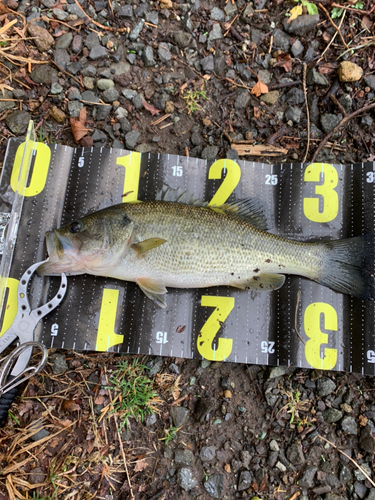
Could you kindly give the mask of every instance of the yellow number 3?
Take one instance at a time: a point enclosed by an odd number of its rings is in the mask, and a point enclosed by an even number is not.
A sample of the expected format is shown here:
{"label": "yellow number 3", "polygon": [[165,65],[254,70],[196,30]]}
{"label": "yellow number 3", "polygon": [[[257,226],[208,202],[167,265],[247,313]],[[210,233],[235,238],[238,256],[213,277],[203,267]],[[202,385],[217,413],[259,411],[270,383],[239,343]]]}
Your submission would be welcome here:
{"label": "yellow number 3", "polygon": [[323,184],[319,184],[315,186],[315,195],[322,195],[323,201],[322,211],[320,208],[320,201],[319,197],[307,198],[303,199],[303,208],[304,214],[310,221],[321,223],[329,222],[335,219],[338,213],[339,207],[339,200],[338,195],[335,189],[338,183],[338,175],[336,170],[331,164],[323,164],[315,163],[307,166],[304,175],[304,182],[320,182],[322,173],[323,177]]}
{"label": "yellow number 3", "polygon": [[333,369],[337,361],[337,350],[332,348],[324,348],[321,355],[321,346],[328,343],[328,334],[321,331],[321,315],[323,315],[323,328],[332,331],[337,331],[338,327],[337,313],[333,307],[327,303],[318,302],[310,304],[306,309],[304,316],[304,328],[306,336],[310,339],[306,342],[305,349],[305,354],[306,360],[313,368],[325,370],[329,370]]}

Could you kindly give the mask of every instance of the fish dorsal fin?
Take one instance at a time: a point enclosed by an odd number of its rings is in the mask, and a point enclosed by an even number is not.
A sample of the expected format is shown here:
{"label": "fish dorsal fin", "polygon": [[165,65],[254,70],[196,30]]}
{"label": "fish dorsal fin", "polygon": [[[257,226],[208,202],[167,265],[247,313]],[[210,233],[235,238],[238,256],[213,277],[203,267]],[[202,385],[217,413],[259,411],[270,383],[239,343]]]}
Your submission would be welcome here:
{"label": "fish dorsal fin", "polygon": [[230,203],[226,203],[220,206],[211,206],[215,211],[222,212],[238,216],[246,220],[256,228],[264,231],[268,229],[267,219],[265,214],[265,210],[264,203],[257,198],[248,197],[244,199]]}
{"label": "fish dorsal fin", "polygon": [[160,238],[149,238],[151,239],[144,240],[140,242],[132,244],[131,248],[135,250],[139,256],[146,252],[163,244],[166,243],[167,240]]}
{"label": "fish dorsal fin", "polygon": [[185,191],[180,188],[174,189],[166,185],[163,185],[162,189],[157,192],[156,199],[158,201],[162,201],[175,203],[179,203],[189,205],[206,207],[209,204],[200,199],[196,198],[185,190]]}
{"label": "fish dorsal fin", "polygon": [[157,201],[161,201],[170,202],[202,207],[207,207],[219,213],[226,213],[244,218],[256,228],[262,230],[268,230],[267,219],[265,213],[265,207],[263,202],[257,198],[247,198],[234,202],[228,203],[218,206],[210,206],[208,203],[196,198],[185,190],[184,192],[181,188],[173,189],[168,186],[164,185],[162,189],[157,193],[156,198]]}

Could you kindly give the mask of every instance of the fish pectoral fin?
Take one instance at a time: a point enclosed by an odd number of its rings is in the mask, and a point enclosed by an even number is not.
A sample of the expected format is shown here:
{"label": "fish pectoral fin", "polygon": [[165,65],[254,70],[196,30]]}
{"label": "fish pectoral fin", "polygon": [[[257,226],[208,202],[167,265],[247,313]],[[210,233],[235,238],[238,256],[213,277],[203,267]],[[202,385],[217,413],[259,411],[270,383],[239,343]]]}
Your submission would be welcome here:
{"label": "fish pectoral fin", "polygon": [[136,282],[146,296],[150,299],[160,307],[163,308],[167,307],[166,301],[164,296],[167,292],[165,285],[151,280],[147,278],[139,278]]}
{"label": "fish pectoral fin", "polygon": [[149,239],[141,241],[142,242],[135,243],[131,245],[131,248],[137,252],[138,256],[139,256],[150,250],[159,246],[167,242],[167,240],[160,238],[149,238]]}
{"label": "fish pectoral fin", "polygon": [[254,276],[249,280],[241,282],[233,283],[230,285],[237,288],[246,289],[267,291],[272,290],[276,290],[282,287],[285,281],[285,275],[279,274],[260,274],[255,276]]}

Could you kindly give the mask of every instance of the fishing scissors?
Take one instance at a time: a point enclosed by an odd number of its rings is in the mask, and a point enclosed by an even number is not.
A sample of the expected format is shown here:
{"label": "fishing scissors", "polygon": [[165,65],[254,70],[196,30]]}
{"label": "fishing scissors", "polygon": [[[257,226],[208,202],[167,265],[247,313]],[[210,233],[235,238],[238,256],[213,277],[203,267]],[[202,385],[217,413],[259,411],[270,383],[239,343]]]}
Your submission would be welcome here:
{"label": "fishing scissors", "polygon": [[[34,341],[34,331],[39,321],[45,316],[59,305],[63,299],[67,290],[67,279],[65,274],[61,274],[61,283],[58,292],[49,302],[42,306],[32,310],[27,296],[27,288],[32,276],[36,269],[46,261],[42,261],[34,264],[28,268],[22,276],[17,289],[18,305],[17,313],[12,325],[0,338],[0,353],[2,352],[17,339],[20,344],[9,355],[0,360],[0,423],[6,416],[9,408],[17,393],[17,386],[34,375],[43,368],[46,363],[48,355],[48,351],[42,343]],[[35,366],[28,366],[28,364],[34,348],[40,349],[42,356],[40,362]]]}

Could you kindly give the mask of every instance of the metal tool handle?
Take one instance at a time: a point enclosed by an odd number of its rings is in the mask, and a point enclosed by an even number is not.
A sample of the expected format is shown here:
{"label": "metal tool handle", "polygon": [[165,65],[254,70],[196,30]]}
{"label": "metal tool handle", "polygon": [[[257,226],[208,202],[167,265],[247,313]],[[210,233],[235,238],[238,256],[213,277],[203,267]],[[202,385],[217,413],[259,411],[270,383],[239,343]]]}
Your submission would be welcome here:
{"label": "metal tool handle", "polygon": [[[18,386],[36,374],[45,366],[48,356],[48,351],[44,345],[35,341],[31,341],[21,344],[16,348],[6,357],[1,360],[2,364],[0,367],[0,424],[2,424],[8,415],[8,411],[18,392]],[[35,366],[26,367],[24,370],[15,376],[10,375],[12,368],[22,354],[35,347],[41,350],[42,357],[39,363]]]}

